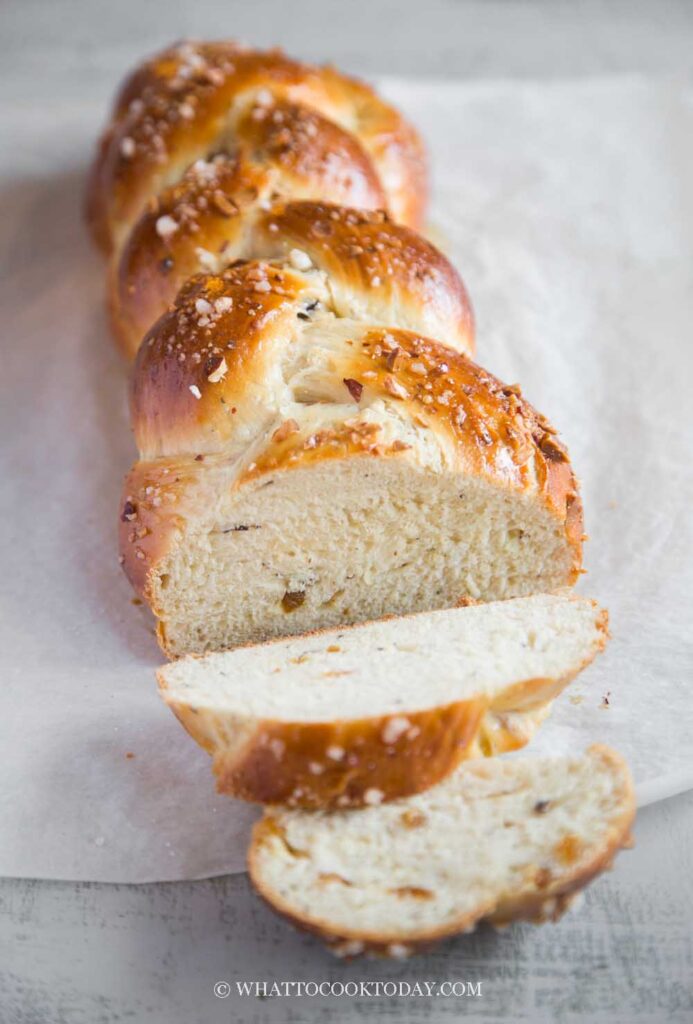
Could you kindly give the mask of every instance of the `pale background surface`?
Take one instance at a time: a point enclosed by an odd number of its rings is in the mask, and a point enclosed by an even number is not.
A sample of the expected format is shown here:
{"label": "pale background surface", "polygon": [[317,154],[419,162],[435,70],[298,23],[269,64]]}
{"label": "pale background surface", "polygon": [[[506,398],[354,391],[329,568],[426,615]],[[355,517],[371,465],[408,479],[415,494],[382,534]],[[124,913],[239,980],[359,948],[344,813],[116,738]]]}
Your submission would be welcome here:
{"label": "pale background surface", "polygon": [[[10,1024],[218,1021],[320,1021],[361,1019],[452,1020],[462,1015],[471,1020],[650,1021],[693,1020],[693,888],[689,850],[693,836],[693,798],[688,795],[644,811],[637,829],[638,848],[621,859],[618,872],[594,885],[582,910],[553,929],[516,928],[499,937],[488,931],[458,941],[408,965],[336,965],[307,938],[297,938],[250,897],[244,877],[197,883],[132,887],[5,881],[0,888],[0,1022]],[[373,75],[386,73],[475,77],[565,77],[632,71],[689,73],[693,70],[693,6],[685,3],[547,3],[364,2],[168,3],[25,3],[3,6],[0,62],[5,100],[54,105],[88,94],[106,102],[119,75],[140,54],[175,36],[233,34],[262,44],[278,41],[296,55],[332,60],[348,69]],[[483,981],[484,998],[459,1005],[455,1000],[215,1000],[211,990],[215,980],[277,979],[408,979]]]}
{"label": "pale background surface", "polygon": [[[693,419],[687,413],[693,376],[693,89],[679,79],[629,74],[560,80],[470,80],[377,76],[381,89],[420,126],[429,150],[433,179],[431,216],[473,296],[482,365],[505,381],[522,381],[523,394],[559,426],[581,480],[589,542],[579,589],[608,608],[612,638],[607,649],[559,701],[531,747],[544,753],[579,752],[595,740],[611,744],[630,762],[640,806],[693,788],[693,703],[681,682],[693,665],[693,473]],[[244,871],[249,827],[258,810],[215,793],[207,754],[191,741],[157,696],[153,670],[162,659],[146,607],[133,608],[131,590],[117,561],[114,526],[124,475],[136,456],[126,413],[126,374],[108,335],[103,299],[104,266],[89,241],[81,213],[85,174],[103,118],[103,104],[88,95],[61,101],[58,93],[51,106],[0,101],[4,146],[0,152],[0,343],[3,354],[3,400],[0,404],[0,521],[5,522],[0,554],[0,748],[3,752],[3,784],[0,788],[0,876],[119,883],[190,880]],[[26,522],[36,524],[26,549]]]}

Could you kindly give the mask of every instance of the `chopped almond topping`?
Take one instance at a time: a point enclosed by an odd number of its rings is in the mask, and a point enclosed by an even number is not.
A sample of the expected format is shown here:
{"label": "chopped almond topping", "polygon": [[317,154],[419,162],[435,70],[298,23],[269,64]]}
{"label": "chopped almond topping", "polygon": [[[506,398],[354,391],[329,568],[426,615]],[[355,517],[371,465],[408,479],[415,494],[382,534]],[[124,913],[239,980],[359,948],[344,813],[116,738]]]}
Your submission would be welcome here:
{"label": "chopped almond topping", "polygon": [[132,502],[128,500],[124,505],[121,517],[121,521],[132,521],[136,518],[137,514],[136,506]]}
{"label": "chopped almond topping", "polygon": [[344,378],[343,381],[352,398],[358,403],[361,398],[363,390],[363,384],[352,378]]}
{"label": "chopped almond topping", "polygon": [[562,463],[567,462],[568,458],[566,453],[562,446],[549,435],[545,434],[538,443],[539,448],[549,461],[553,462]]}
{"label": "chopped almond topping", "polygon": [[158,218],[155,225],[156,232],[162,239],[166,240],[178,231],[180,225],[169,215],[163,215]]}
{"label": "chopped almond topping", "polygon": [[216,365],[208,375],[207,378],[211,383],[216,383],[222,381],[228,371],[228,368],[224,357],[222,356],[217,360]]}
{"label": "chopped almond topping", "polygon": [[389,352],[386,361],[387,369],[394,371],[400,366],[406,357],[406,355],[401,348],[397,346]]}
{"label": "chopped almond topping", "polygon": [[305,251],[295,248],[289,252],[289,264],[295,269],[301,271],[307,271],[313,266],[312,261]]}
{"label": "chopped almond topping", "polygon": [[219,268],[219,261],[217,256],[202,247],[196,247],[195,253],[202,267],[207,270],[216,273]]}
{"label": "chopped almond topping", "polygon": [[237,208],[235,205],[224,193],[217,190],[213,195],[212,199],[212,203],[219,213],[226,217],[232,216],[237,212]]}
{"label": "chopped almond topping", "polygon": [[391,745],[397,742],[397,740],[407,732],[411,726],[410,720],[403,716],[393,716],[386,721],[381,734],[382,740],[386,745]]}
{"label": "chopped almond topping", "polygon": [[391,375],[386,375],[383,381],[384,388],[391,396],[401,399],[405,399],[409,398],[409,393],[405,387],[397,381]]}
{"label": "chopped almond topping", "polygon": [[292,435],[299,431],[299,425],[295,419],[287,419],[276,429],[272,435],[272,440],[277,443],[282,442]]}

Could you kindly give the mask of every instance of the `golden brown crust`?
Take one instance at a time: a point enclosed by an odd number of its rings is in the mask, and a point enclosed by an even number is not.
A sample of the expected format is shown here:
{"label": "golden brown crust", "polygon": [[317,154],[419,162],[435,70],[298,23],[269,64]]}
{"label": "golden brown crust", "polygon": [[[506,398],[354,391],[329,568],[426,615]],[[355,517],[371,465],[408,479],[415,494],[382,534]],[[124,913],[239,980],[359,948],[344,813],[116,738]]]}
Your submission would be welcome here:
{"label": "golden brown crust", "polygon": [[588,860],[576,852],[574,856],[565,858],[563,871],[555,877],[539,869],[520,891],[507,894],[493,904],[481,903],[474,911],[449,920],[439,927],[417,930],[404,937],[397,933],[390,935],[354,929],[335,929],[333,924],[316,914],[312,917],[298,916],[286,901],[263,883],[258,861],[261,846],[281,833],[281,828],[269,812],[255,824],[248,852],[248,868],[251,882],[256,891],[272,908],[298,928],[322,939],[332,951],[341,956],[352,957],[363,954],[399,958],[422,952],[446,938],[473,931],[480,922],[487,921],[497,927],[503,927],[515,921],[542,923],[548,920],[556,921],[569,908],[579,891],[610,866],[619,850],[632,847],[631,829],[635,816],[635,795],[626,763],[616,752],[602,745],[593,745],[587,753],[599,756],[621,776],[622,784],[619,794],[620,813],[609,829],[602,846]]}
{"label": "golden brown crust", "polygon": [[[463,758],[488,704],[481,698],[423,710],[341,722],[288,722],[266,721],[258,724],[239,752],[219,752],[213,757],[219,792],[252,802],[306,808],[357,807],[423,791],[449,774]],[[208,746],[205,733],[199,731],[196,712],[188,707],[168,702],[185,728],[202,746]]]}
{"label": "golden brown crust", "polygon": [[[526,679],[501,689],[492,699],[480,694],[468,699],[414,711],[404,709],[382,716],[330,721],[282,721],[230,716],[175,700],[169,693],[164,670],[157,672],[160,693],[192,737],[213,756],[219,791],[252,802],[307,808],[356,807],[368,803],[367,792],[378,803],[422,792],[448,775],[462,759],[490,756],[524,747],[548,712],[548,706],[606,645],[608,613],[593,602],[597,616],[598,641],[583,660],[562,676]],[[218,737],[230,736],[226,744]]]}
{"label": "golden brown crust", "polygon": [[[264,226],[276,225],[277,231],[267,233],[267,251],[297,248],[328,274],[330,292],[319,274],[298,274],[285,267],[260,261],[237,261],[223,272],[191,279],[178,295],[175,304],[151,329],[140,346],[133,378],[133,423],[138,446],[144,455],[169,455],[198,446],[205,454],[217,449],[241,420],[230,420],[228,410],[248,394],[248,376],[257,379],[258,357],[267,371],[288,349],[310,318],[304,309],[312,298],[312,306],[331,304],[337,290],[361,294],[374,308],[374,320],[386,318],[388,313],[436,327],[465,351],[473,346],[473,318],[463,284],[444,258],[415,234],[382,218],[321,204],[297,203],[282,207]],[[413,346],[420,346],[424,362],[431,344],[402,334],[400,369],[392,367],[392,336],[377,330],[363,345],[385,346],[387,367],[380,384],[387,391],[392,375],[405,374],[405,356],[414,355]],[[142,271],[142,289],[130,284],[132,302],[153,313],[148,303],[164,297],[154,279],[167,276],[159,250]],[[436,368],[428,367],[441,386],[438,395],[427,396],[422,389],[434,387],[430,381],[415,377],[409,390],[418,390],[421,404],[450,401],[442,371],[449,348],[439,345]],[[344,377],[375,370],[371,351],[357,365],[344,367]],[[220,381],[205,371],[212,357],[223,357],[228,370]],[[205,410],[215,412],[203,431],[185,428],[206,421]],[[197,408],[192,387],[209,394]],[[321,236],[324,229],[334,231],[334,237]],[[275,244],[268,242],[272,233],[282,242]],[[413,359],[415,370],[421,371],[421,360]],[[380,251],[371,243],[380,237]],[[191,266],[183,260],[183,273]],[[431,408],[426,419],[436,414]]]}
{"label": "golden brown crust", "polygon": [[[355,309],[372,322],[393,323],[444,339],[449,346],[470,355],[474,350],[474,321],[469,297],[457,272],[434,246],[409,229],[391,222],[383,211],[354,210],[319,201],[275,202],[268,210],[256,209],[259,196],[273,188],[271,174],[247,161],[218,157],[211,163],[193,166],[178,184],[162,194],[155,210],[144,212],[132,231],[111,279],[110,305],[113,325],[127,355],[134,356],[147,329],[173,303],[178,289],[191,275],[212,269],[217,273],[238,259],[287,259],[293,249],[306,254],[316,268],[328,276],[332,304],[338,316],[350,316]],[[167,217],[170,232],[163,237],[156,230]]]}
{"label": "golden brown crust", "polygon": [[[385,188],[389,205],[397,220],[419,225],[426,193],[423,151],[417,135],[404,119],[365,86],[328,68],[319,69],[287,59],[280,51],[260,52],[245,49],[231,42],[182,43],[158,54],[133,72],[120,90],[110,123],[100,143],[90,180],[88,215],[96,239],[107,250],[117,245],[152,198],[196,160],[226,147],[229,116],[238,103],[259,93],[263,103],[277,101],[311,109],[338,127],[349,127]],[[360,158],[355,164],[354,203],[361,194],[359,176],[363,162]]]}
{"label": "golden brown crust", "polygon": [[337,316],[351,316],[353,307],[359,305],[367,311],[362,319],[394,324],[438,337],[450,347],[467,354],[474,352],[474,319],[470,300],[459,274],[443,254],[430,242],[405,225],[394,223],[383,210],[347,209],[332,202],[307,200],[278,203],[259,215],[256,231],[256,244],[259,255],[281,256],[296,248],[306,252],[315,266],[327,274]]}
{"label": "golden brown crust", "polygon": [[374,162],[388,198],[387,207],[395,221],[421,231],[428,198],[428,177],[425,148],[416,129],[392,107],[381,100],[368,85],[354,78],[346,78],[333,67],[327,66],[321,70],[331,88],[340,93],[344,88],[349,100],[359,112],[360,139]]}
{"label": "golden brown crust", "polygon": [[137,463],[125,479],[119,512],[118,523],[120,562],[130,582],[137,594],[148,602],[156,615],[157,610],[151,586],[152,569],[165,558],[172,544],[185,528],[186,508],[200,494],[200,464],[193,459],[182,460],[162,459],[152,463]]}
{"label": "golden brown crust", "polygon": [[[247,228],[247,222],[260,193],[268,186],[269,178],[266,170],[235,157],[220,155],[209,162],[201,162],[190,167],[177,183],[162,191],[155,202],[144,211],[129,234],[118,259],[113,260],[109,277],[109,307],[112,326],[123,351],[130,358],[134,357],[146,332],[173,302],[179,290],[192,275],[210,269],[221,258],[231,263],[240,253]],[[163,223],[171,227],[168,233],[156,228]]]}
{"label": "golden brown crust", "polygon": [[225,450],[230,444],[243,445],[252,440],[265,419],[272,416],[278,395],[275,388],[279,381],[273,371],[301,326],[296,312],[311,290],[302,277],[290,271],[259,263],[232,267],[220,275],[192,277],[180,293],[175,307],[160,320],[144,339],[137,358],[131,386],[132,421],[139,449],[145,458],[176,455],[208,455]]}
{"label": "golden brown crust", "polygon": [[[160,192],[155,203],[150,203],[134,225],[119,257],[111,264],[109,304],[112,324],[125,354],[133,358],[147,329],[165,312],[186,280],[195,273],[220,269],[239,258],[267,255],[277,246],[271,235],[263,239],[253,228],[263,206],[277,195],[292,195],[298,198],[330,197],[334,202],[350,202],[364,208],[385,207],[385,197],[369,161],[352,136],[312,112],[279,103],[273,113],[266,107],[256,107],[265,120],[253,118],[254,109],[237,125],[237,149],[232,156],[221,154],[208,161],[196,161],[176,184]],[[289,131],[296,145],[285,148],[276,137]],[[263,140],[256,138],[259,124],[267,126]],[[255,131],[245,130],[247,121]]]}

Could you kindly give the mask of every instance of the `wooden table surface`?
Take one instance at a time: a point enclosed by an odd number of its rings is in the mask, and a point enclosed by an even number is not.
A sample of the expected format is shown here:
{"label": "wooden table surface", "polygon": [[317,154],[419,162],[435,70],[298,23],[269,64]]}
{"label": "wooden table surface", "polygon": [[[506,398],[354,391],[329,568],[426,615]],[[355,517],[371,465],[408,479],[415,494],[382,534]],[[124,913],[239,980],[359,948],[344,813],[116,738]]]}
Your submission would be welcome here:
{"label": "wooden table surface", "polygon": [[[251,895],[245,875],[199,882],[135,886],[0,879],[0,1024],[193,1024],[287,1022],[423,1021],[581,1022],[693,1022],[693,792],[645,809],[636,823],[636,849],[621,855],[617,869],[588,889],[583,906],[554,927],[517,926],[500,934],[486,928],[406,963],[334,961],[312,938],[299,935],[273,916]],[[120,74],[141,54],[179,36],[230,35],[264,45],[278,42],[295,55],[324,60],[367,75],[387,73],[468,77],[573,76],[637,71],[691,75],[693,71],[693,4],[684,0],[597,2],[482,0],[340,0],[199,0],[195,2],[68,0],[4,0],[1,11],[0,72],[4,97],[40,102],[46,91],[70,99],[85,89],[106,103]],[[364,994],[353,996],[243,996],[235,983],[254,982],[368,982]],[[415,984],[457,982],[473,993],[456,997],[399,994]],[[375,993],[374,982],[404,985],[403,991]]]}
{"label": "wooden table surface", "polygon": [[[197,882],[133,886],[0,880],[0,1021],[4,1024],[191,1024],[302,1022],[353,1024],[366,1019],[414,1022],[481,1021],[576,1024],[693,1022],[693,875],[690,849],[693,839],[693,792],[645,809],[636,824],[636,848],[622,854],[613,873],[607,874],[586,891],[584,904],[554,926],[519,925],[499,933],[485,927],[409,962],[338,961],[313,938],[297,933],[276,917],[251,893],[245,874]],[[481,987],[481,996],[287,996],[251,997],[237,994],[236,982],[361,982],[462,982]],[[232,986],[228,998],[215,997],[214,985],[221,982]]]}

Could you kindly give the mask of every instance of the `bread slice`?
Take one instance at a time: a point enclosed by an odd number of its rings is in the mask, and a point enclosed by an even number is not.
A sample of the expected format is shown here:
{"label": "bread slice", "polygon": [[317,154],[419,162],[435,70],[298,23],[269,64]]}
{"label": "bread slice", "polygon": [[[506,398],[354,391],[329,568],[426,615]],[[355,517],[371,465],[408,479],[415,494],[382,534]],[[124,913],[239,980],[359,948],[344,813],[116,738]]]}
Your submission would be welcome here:
{"label": "bread slice", "polygon": [[466,753],[494,753],[524,745],[547,710],[546,705],[596,654],[606,642],[606,613],[590,600],[565,594],[530,597],[386,620],[175,662],[158,670],[160,693],[192,736],[213,756],[219,790],[251,801],[306,807],[346,807],[379,802],[424,790],[448,774]]}
{"label": "bread slice", "polygon": [[365,952],[401,957],[444,937],[472,930],[481,919],[501,926],[517,919],[534,921],[555,920],[566,910],[577,892],[609,865],[618,850],[629,843],[629,830],[635,814],[633,789],[627,766],[620,756],[605,746],[593,746],[582,757],[489,759],[467,762],[445,781],[425,793],[377,807],[328,813],[280,809],[270,810],[254,829],[248,860],[251,880],[259,894],[276,910],[300,926],[321,936],[336,954],[349,957]]}

